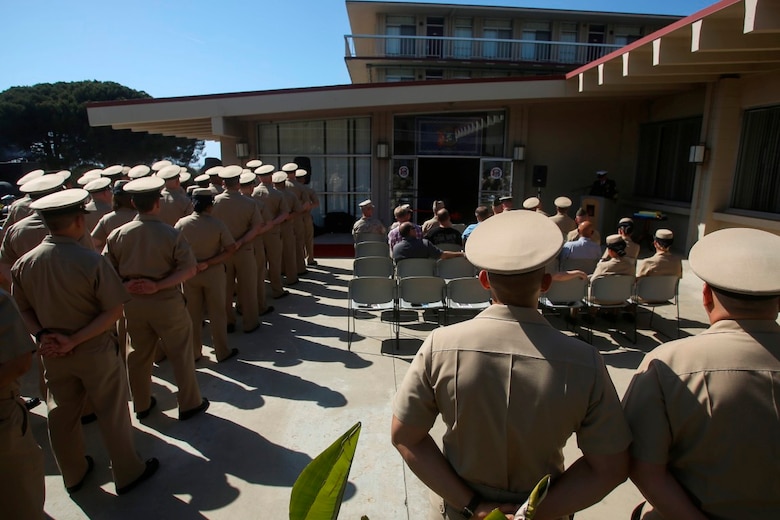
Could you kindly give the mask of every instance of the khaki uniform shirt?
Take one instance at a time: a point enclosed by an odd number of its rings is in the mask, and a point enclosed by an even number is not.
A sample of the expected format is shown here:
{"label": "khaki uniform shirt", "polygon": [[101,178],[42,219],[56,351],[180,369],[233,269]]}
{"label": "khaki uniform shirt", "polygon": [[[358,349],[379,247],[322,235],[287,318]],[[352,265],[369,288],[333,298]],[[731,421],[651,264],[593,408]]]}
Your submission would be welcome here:
{"label": "khaki uniform shirt", "polygon": [[[635,265],[639,255],[640,251],[640,245],[627,238],[624,239],[626,245],[624,258],[632,260]],[[602,258],[608,258],[608,251],[606,247],[603,253]]]}
{"label": "khaki uniform shirt", "polygon": [[[282,214],[290,212],[290,207],[287,198],[279,191],[269,187],[261,183],[254,190],[252,194],[253,198],[263,201],[263,216],[267,222],[274,219]],[[276,225],[268,232],[278,234],[282,225]]]}
{"label": "khaki uniform shirt", "polygon": [[[230,232],[234,240],[238,239],[248,232],[252,228],[256,225],[262,222],[262,217],[255,202],[250,198],[245,196],[238,191],[233,191],[227,190],[216,197],[211,215],[223,221]],[[242,250],[247,249],[252,247],[251,242],[242,246]]]}
{"label": "khaki uniform shirt", "polygon": [[[0,290],[0,338],[2,338],[2,346],[0,346],[0,366],[26,353],[36,351],[36,346],[27,330],[14,299],[7,292]],[[19,382],[15,380],[6,386],[0,386],[0,400],[6,399],[13,395],[17,395],[20,389]]]}
{"label": "khaki uniform shirt", "polygon": [[[42,218],[37,212],[33,212],[30,216],[26,217],[12,226],[3,238],[2,245],[0,245],[0,262],[7,265],[11,265],[22,256],[42,242],[49,232]],[[93,243],[89,235],[85,234],[79,242],[83,246],[94,251]]]}
{"label": "khaki uniform shirt", "polygon": [[656,254],[639,262],[636,274],[637,278],[647,276],[653,276],[674,275],[680,278],[682,277],[682,264],[680,258],[668,252],[656,252]]}
{"label": "khaki uniform shirt", "polygon": [[362,217],[355,222],[352,231],[353,237],[357,237],[358,233],[367,233],[386,234],[386,227],[377,219],[373,217],[369,218]]}
{"label": "khaki uniform shirt", "polygon": [[227,226],[220,220],[205,212],[200,214],[194,213],[180,219],[176,224],[175,228],[181,232],[191,247],[197,261],[202,262],[219,254],[235,242]]}
{"label": "khaki uniform shirt", "polygon": [[439,222],[435,215],[430,219],[425,221],[421,227],[422,228],[423,236],[419,237],[420,238],[427,237],[428,234],[439,227]]}
{"label": "khaki uniform shirt", "polygon": [[605,276],[616,275],[626,275],[635,276],[635,266],[628,257],[628,254],[622,257],[602,259],[598,262],[594,271],[591,277],[593,279]]}
{"label": "khaki uniform shirt", "polygon": [[488,500],[523,502],[541,477],[548,473],[555,477],[564,471],[563,447],[572,433],[576,433],[579,447],[584,453],[613,454],[628,448],[631,438],[616,392],[598,351],[581,341],[567,336],[554,329],[536,310],[502,305],[492,305],[472,320],[436,330],[427,338],[414,359],[395,397],[393,414],[403,423],[429,430],[440,413],[447,428],[443,441],[443,452],[457,474]]}
{"label": "khaki uniform shirt", "polygon": [[625,413],[634,435],[630,452],[634,459],[656,464],[664,464],[708,518],[751,520],[780,518],[780,365],[780,326],[773,320],[721,320],[697,336],[663,344],[644,357],[624,398]]}
{"label": "khaki uniform shirt", "polygon": [[180,187],[176,189],[163,188],[161,192],[160,211],[159,216],[162,221],[172,226],[176,224],[179,219],[193,212],[193,205],[191,200],[187,195],[184,189]]}
{"label": "khaki uniform shirt", "polygon": [[120,208],[108,213],[101,218],[95,226],[91,233],[93,239],[101,243],[105,243],[110,233],[115,229],[133,220],[138,214],[135,209],[127,208]]}
{"label": "khaki uniform shirt", "polygon": [[549,218],[560,228],[560,230],[565,238],[571,231],[577,230],[577,225],[575,221],[570,217],[566,214],[561,214],[557,213]]}
{"label": "khaki uniform shirt", "polygon": [[33,201],[27,194],[24,197],[15,201],[9,208],[7,216],[3,228],[3,234],[5,234],[11,225],[35,213],[34,210],[30,209],[30,205]]}
{"label": "khaki uniform shirt", "polygon": [[[98,314],[129,301],[129,296],[116,273],[105,259],[93,249],[84,248],[79,242],[67,237],[49,235],[36,247],[24,255],[12,268],[13,284],[13,294],[22,312],[33,309],[41,326],[52,331],[70,335],[89,324]],[[109,331],[104,332],[82,344],[100,348],[105,347]]]}
{"label": "khaki uniform shirt", "polygon": [[85,207],[90,213],[85,215],[85,228],[88,232],[92,231],[98,222],[103,216],[112,211],[112,204],[99,200],[93,199]]}
{"label": "khaki uniform shirt", "polygon": [[[571,231],[570,231],[566,237],[566,241],[577,241],[580,237],[577,227]],[[594,229],[593,235],[590,237],[592,241],[596,242],[597,244],[601,244],[601,240],[600,233]]]}
{"label": "khaki uniform shirt", "polygon": [[[160,221],[155,215],[139,214],[129,223],[114,230],[109,236],[103,253],[109,260],[123,281],[141,278],[145,278],[157,281],[162,280],[177,271],[189,269],[196,265],[196,260],[188,243],[180,232]],[[169,288],[152,295],[133,295],[133,298],[163,298],[180,291],[179,286]]]}

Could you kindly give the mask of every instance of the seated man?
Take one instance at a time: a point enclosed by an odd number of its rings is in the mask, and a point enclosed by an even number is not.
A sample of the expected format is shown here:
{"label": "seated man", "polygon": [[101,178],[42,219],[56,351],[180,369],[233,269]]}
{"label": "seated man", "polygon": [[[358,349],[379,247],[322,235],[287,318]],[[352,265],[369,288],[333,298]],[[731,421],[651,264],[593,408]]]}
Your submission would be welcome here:
{"label": "seated man", "polygon": [[436,215],[439,227],[430,232],[427,236],[427,238],[433,245],[444,244],[451,244],[462,245],[462,236],[460,232],[452,227],[449,211],[446,209],[440,209]]}
{"label": "seated man", "polygon": [[393,259],[397,262],[409,258],[422,258],[445,259],[463,256],[463,252],[442,251],[427,240],[418,238],[417,232],[414,224],[410,222],[406,222],[399,226],[399,230],[402,241],[395,245],[392,252]]}
{"label": "seated man", "polygon": [[605,255],[597,265],[591,277],[591,280],[606,276],[615,275],[626,275],[635,276],[635,269],[633,264],[627,257],[627,246],[623,237],[618,234],[614,234],[607,237],[607,245]]}
{"label": "seated man", "polygon": [[352,233],[356,240],[359,233],[368,233],[385,234],[386,230],[383,224],[378,219],[373,216],[374,205],[370,199],[367,199],[360,203],[359,206],[362,214],[361,218],[356,221],[353,226]]}
{"label": "seated man", "polygon": [[673,242],[673,232],[667,229],[660,229],[656,231],[653,244],[656,250],[656,254],[640,262],[637,269],[636,277],[674,275],[681,279],[682,276],[682,264],[680,258],[670,252],[670,249]]}
{"label": "seated man", "polygon": [[445,208],[445,201],[437,200],[433,202],[433,215],[431,219],[425,221],[422,226],[422,232],[423,234],[419,237],[427,236],[433,231],[439,227],[437,215],[438,211]]}
{"label": "seated man", "polygon": [[[633,219],[626,217],[620,219],[617,230],[619,235],[624,241],[626,245],[625,250],[625,257],[635,264],[640,252],[640,246],[632,240],[633,227],[634,225]],[[606,259],[609,251],[605,250],[602,258]]]}
{"label": "seated man", "polygon": [[462,234],[463,245],[465,245],[466,241],[471,233],[475,230],[478,225],[492,215],[489,208],[485,206],[478,206],[475,211],[475,216],[477,219],[477,223],[472,224],[468,225]]}
{"label": "seated man", "polygon": [[588,221],[583,221],[578,227],[579,238],[574,241],[566,242],[563,246],[560,256],[562,261],[570,260],[598,260],[601,256],[601,250],[599,244],[595,242],[592,238],[595,232],[593,225]]}
{"label": "seated man", "polygon": [[[388,234],[388,242],[390,250],[399,242],[401,241],[400,230],[399,232],[400,225],[406,222],[410,222],[412,215],[412,208],[408,205],[402,205],[395,208],[394,212],[394,216],[396,220]],[[422,236],[422,231],[421,227],[413,223],[417,231],[418,236]]]}

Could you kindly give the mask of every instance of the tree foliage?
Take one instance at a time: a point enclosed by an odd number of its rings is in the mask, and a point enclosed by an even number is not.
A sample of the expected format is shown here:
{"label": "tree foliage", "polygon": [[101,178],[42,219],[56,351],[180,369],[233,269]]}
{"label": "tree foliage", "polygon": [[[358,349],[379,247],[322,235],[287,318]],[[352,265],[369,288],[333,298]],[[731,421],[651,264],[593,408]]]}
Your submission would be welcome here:
{"label": "tree foliage", "polygon": [[195,140],[112,129],[108,127],[91,127],[88,122],[86,103],[151,98],[148,94],[113,82],[91,81],[71,82],[44,83],[26,87],[13,87],[0,93],[0,153],[14,151],[22,156],[4,158],[8,160],[22,159],[38,162],[47,169],[77,169],[121,164],[132,165],[166,159],[181,165],[187,165],[197,161],[202,153],[204,142]]}

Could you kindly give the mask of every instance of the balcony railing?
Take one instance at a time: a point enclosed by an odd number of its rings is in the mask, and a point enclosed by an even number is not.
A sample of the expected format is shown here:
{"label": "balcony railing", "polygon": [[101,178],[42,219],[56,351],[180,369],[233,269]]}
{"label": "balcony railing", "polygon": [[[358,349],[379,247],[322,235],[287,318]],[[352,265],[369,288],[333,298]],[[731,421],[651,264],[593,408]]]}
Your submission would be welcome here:
{"label": "balcony railing", "polygon": [[580,65],[597,59],[621,47],[617,45],[551,41],[445,37],[381,35],[345,35],[346,58],[378,58],[389,59],[398,58],[431,59],[466,61],[475,60],[550,63]]}

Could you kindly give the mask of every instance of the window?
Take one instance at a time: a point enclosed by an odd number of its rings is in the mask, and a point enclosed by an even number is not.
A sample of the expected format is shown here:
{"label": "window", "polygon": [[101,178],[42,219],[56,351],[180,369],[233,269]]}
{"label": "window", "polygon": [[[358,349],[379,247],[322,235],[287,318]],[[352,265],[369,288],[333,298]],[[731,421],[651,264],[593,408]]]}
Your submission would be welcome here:
{"label": "window", "polygon": [[524,22],[523,27],[522,36],[521,59],[525,61],[549,61],[551,48],[550,43],[542,44],[526,43],[529,41],[542,41],[549,42],[551,38],[550,22],[534,21],[532,22]]}
{"label": "window", "polygon": [[691,146],[698,143],[700,134],[702,121],[701,117],[644,124],[640,129],[640,136],[635,184],[636,195],[680,202],[690,202],[692,197],[695,173],[695,164],[689,162],[689,151]]}
{"label": "window", "polygon": [[405,116],[395,116],[394,121],[394,141],[393,148],[396,156],[423,156],[500,157],[504,156],[505,114],[500,111],[489,112],[432,114],[424,114]]}
{"label": "window", "polygon": [[731,205],[732,208],[780,214],[780,105],[744,111],[740,144],[732,196]]}
{"label": "window", "polygon": [[425,80],[440,80],[444,79],[444,73],[442,69],[426,69],[425,74]]}
{"label": "window", "polygon": [[641,38],[641,29],[639,26],[619,25],[614,28],[614,44],[625,46]]}
{"label": "window", "polygon": [[388,16],[386,22],[386,35],[391,36],[401,36],[410,38],[388,38],[386,41],[386,54],[392,56],[415,56],[415,45],[416,27],[416,21],[414,16]]}
{"label": "window", "polygon": [[511,40],[512,34],[511,20],[491,20],[489,19],[485,21],[483,32],[483,39],[492,41],[484,41],[482,44],[482,54],[484,58],[501,59],[511,59],[511,42],[507,41],[494,41],[497,40]]}
{"label": "window", "polygon": [[454,37],[459,39],[453,40],[453,57],[464,59],[468,59],[472,57],[473,52],[472,48],[473,28],[473,23],[471,18],[456,18],[454,24]]}
{"label": "window", "polygon": [[280,165],[291,161],[300,156],[308,157],[311,162],[311,186],[320,196],[321,203],[319,212],[314,212],[313,217],[316,225],[323,226],[325,214],[332,212],[356,213],[357,203],[371,195],[371,118],[362,118],[304,121],[281,123],[263,123],[258,125],[258,146],[260,159],[265,163]]}
{"label": "window", "polygon": [[[578,63],[577,52],[577,45],[559,45],[558,61],[562,63]],[[560,23],[560,42],[567,42],[576,43],[578,39],[577,24],[575,23]]]}
{"label": "window", "polygon": [[403,69],[395,68],[388,68],[385,73],[385,82],[390,82],[415,81],[415,73],[414,69],[408,68],[401,68]]}

